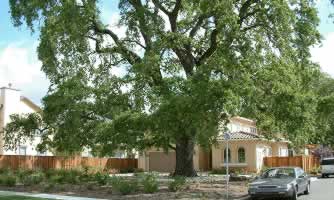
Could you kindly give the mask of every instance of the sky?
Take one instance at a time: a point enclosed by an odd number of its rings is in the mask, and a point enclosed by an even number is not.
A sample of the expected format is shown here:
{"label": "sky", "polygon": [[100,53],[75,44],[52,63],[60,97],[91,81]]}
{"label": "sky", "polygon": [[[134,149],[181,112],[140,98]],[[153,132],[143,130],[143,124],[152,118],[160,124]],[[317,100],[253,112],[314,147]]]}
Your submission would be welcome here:
{"label": "sky", "polygon": [[[37,104],[41,105],[41,99],[46,95],[49,83],[45,75],[41,70],[41,63],[37,57],[36,48],[38,45],[39,32],[32,34],[28,28],[23,26],[18,28],[13,26],[10,16],[8,0],[0,0],[0,87],[6,86],[10,83],[16,88],[21,90],[23,95],[29,98]],[[318,63],[323,71],[328,73],[334,77],[334,63],[332,57],[334,54],[334,19],[329,19],[329,14],[334,12],[334,6],[330,5],[329,0],[317,0],[317,6],[321,22],[319,28],[323,38],[322,45],[311,48],[312,60]],[[118,0],[101,0],[100,4],[102,20],[112,26],[115,24],[118,18],[118,10],[117,8]],[[120,34],[122,34],[122,30],[120,30]]]}

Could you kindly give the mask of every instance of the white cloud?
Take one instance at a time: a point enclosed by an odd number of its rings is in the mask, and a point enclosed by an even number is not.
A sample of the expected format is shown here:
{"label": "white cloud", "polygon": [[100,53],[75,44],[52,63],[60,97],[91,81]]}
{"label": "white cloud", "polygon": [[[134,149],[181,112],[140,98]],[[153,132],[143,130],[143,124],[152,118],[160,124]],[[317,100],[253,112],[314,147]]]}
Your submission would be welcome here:
{"label": "white cloud", "polygon": [[120,19],[120,15],[117,13],[113,13],[110,17],[109,22],[108,20],[109,25],[108,23],[108,28],[113,31],[116,35],[118,35],[119,38],[122,38],[126,36],[126,27],[119,24]]}
{"label": "white cloud", "polygon": [[41,62],[37,59],[36,50],[36,44],[34,44],[29,47],[25,47],[23,43],[17,43],[8,45],[0,50],[0,87],[7,86],[10,82],[13,86],[12,87],[22,90],[22,94],[33,100],[35,103],[40,104],[40,100],[46,93],[49,83],[44,73],[40,70],[41,66]]}
{"label": "white cloud", "polygon": [[312,59],[314,62],[318,63],[323,71],[328,73],[329,74],[334,77],[334,64],[333,60],[334,44],[334,32],[332,32],[325,35],[321,46],[315,47],[311,49]]}

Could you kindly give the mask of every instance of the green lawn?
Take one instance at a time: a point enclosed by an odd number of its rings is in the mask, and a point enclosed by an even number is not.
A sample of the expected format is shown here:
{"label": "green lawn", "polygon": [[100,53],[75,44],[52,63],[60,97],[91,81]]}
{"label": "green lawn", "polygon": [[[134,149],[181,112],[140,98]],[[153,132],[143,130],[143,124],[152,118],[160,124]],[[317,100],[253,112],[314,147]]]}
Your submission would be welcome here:
{"label": "green lawn", "polygon": [[18,196],[0,196],[0,200],[46,200],[48,199],[40,198],[28,197]]}

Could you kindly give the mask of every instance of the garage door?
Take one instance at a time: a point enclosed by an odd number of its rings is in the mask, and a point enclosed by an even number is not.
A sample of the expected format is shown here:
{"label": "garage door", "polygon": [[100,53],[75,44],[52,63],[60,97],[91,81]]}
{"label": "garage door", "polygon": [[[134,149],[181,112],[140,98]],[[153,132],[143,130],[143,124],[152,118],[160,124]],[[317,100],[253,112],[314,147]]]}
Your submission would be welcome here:
{"label": "garage door", "polygon": [[150,152],[149,155],[149,169],[150,171],[165,172],[173,172],[175,168],[176,159],[175,154],[175,152],[170,152],[167,154],[163,152]]}

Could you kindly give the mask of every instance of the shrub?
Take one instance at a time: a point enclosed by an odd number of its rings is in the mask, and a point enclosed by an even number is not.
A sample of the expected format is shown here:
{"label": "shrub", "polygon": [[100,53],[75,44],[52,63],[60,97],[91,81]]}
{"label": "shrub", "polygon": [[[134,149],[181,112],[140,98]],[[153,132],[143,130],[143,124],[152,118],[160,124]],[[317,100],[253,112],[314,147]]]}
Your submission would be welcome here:
{"label": "shrub", "polygon": [[143,176],[142,182],[143,188],[145,193],[153,193],[157,191],[158,191],[158,182],[156,176],[157,175],[151,174],[147,174]]}
{"label": "shrub", "polygon": [[50,180],[50,182],[55,183],[64,183],[65,182],[63,176],[58,175],[54,175],[49,178]]}
{"label": "shrub", "polygon": [[49,169],[44,172],[45,173],[45,177],[48,179],[57,174],[57,170],[53,169]]}
{"label": "shrub", "polygon": [[50,182],[59,183],[68,183],[75,184],[79,182],[79,178],[82,174],[81,171],[72,169],[70,170],[66,170],[60,169],[62,170],[48,170],[46,174],[47,174],[46,176],[52,181]]}
{"label": "shrub", "polygon": [[94,187],[95,185],[91,183],[90,183],[86,185],[87,190],[94,190]]}
{"label": "shrub", "polygon": [[144,169],[140,168],[135,168],[134,171],[134,173],[143,173],[144,171]]}
{"label": "shrub", "polygon": [[3,174],[7,175],[7,174],[11,173],[11,172],[10,168],[5,168],[7,167],[3,168],[0,168],[0,174],[2,175]]}
{"label": "shrub", "polygon": [[226,169],[224,168],[214,168],[216,169],[211,169],[213,170],[209,173],[212,174],[226,174]]}
{"label": "shrub", "polygon": [[7,186],[12,187],[16,185],[16,177],[13,175],[10,174],[6,175],[2,175],[0,178],[0,184],[3,185]]}
{"label": "shrub", "polygon": [[33,174],[33,170],[22,169],[18,169],[16,172],[16,174],[19,179],[19,180],[23,182],[23,180],[25,177],[30,175]]}
{"label": "shrub", "polygon": [[135,172],[135,168],[129,167],[131,168],[120,169],[120,173],[134,173]]}
{"label": "shrub", "polygon": [[170,191],[174,192],[179,191],[185,188],[186,182],[186,178],[181,176],[176,176],[173,181],[169,183],[168,187]]}
{"label": "shrub", "polygon": [[35,185],[40,183],[44,180],[45,176],[44,173],[40,172],[35,172],[35,173],[28,175],[22,178],[22,181],[24,185]]}
{"label": "shrub", "polygon": [[117,192],[118,192],[123,195],[126,195],[134,192],[138,190],[138,185],[136,181],[128,181],[124,180],[124,178],[113,176],[112,178],[111,176],[111,181],[112,189]]}
{"label": "shrub", "polygon": [[103,173],[97,172],[95,175],[95,181],[100,185],[106,185],[108,183],[109,175],[107,173]]}
{"label": "shrub", "polygon": [[43,189],[45,193],[46,192],[50,192],[53,188],[54,190],[55,186],[54,183],[49,183],[45,184]]}

